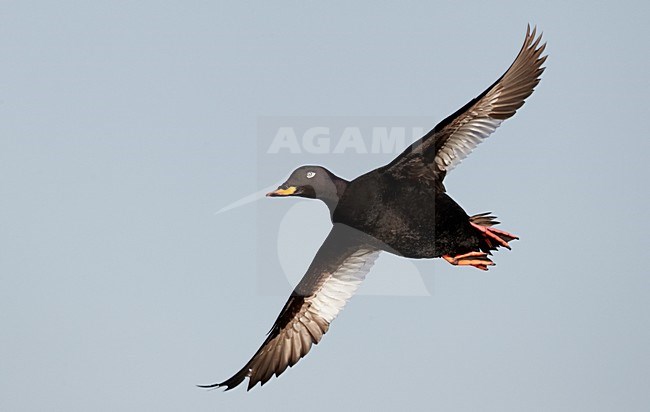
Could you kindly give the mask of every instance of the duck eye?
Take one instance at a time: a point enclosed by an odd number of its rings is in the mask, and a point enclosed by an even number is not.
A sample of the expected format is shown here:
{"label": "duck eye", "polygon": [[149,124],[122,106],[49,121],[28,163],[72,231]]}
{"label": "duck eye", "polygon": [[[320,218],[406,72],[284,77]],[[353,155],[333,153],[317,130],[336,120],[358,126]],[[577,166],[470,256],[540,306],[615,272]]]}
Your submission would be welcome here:
{"label": "duck eye", "polygon": [[306,175],[307,178],[310,179],[314,177],[315,176],[315,172],[311,171],[309,171]]}

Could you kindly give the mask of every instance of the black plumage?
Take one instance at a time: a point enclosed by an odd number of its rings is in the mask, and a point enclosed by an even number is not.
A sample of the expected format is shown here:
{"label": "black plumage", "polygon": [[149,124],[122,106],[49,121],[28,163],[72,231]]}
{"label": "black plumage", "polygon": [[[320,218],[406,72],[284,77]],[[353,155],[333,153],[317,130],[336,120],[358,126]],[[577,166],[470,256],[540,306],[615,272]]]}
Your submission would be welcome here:
{"label": "black plumage", "polygon": [[224,382],[201,387],[223,387],[230,390],[249,377],[249,390],[258,383],[264,384],[274,375],[279,376],[288,366],[292,366],[310,350],[312,344],[317,344],[328,329],[331,322],[356,290],[380,252],[385,251],[411,258],[442,258],[455,265],[470,265],[485,271],[493,263],[487,255],[501,246],[509,248],[509,243],[517,237],[493,227],[497,221],[486,213],[470,217],[446,192],[443,182],[445,175],[497,128],[506,119],[514,115],[539,82],[546,56],[542,56],[545,46],[534,30],[528,28],[523,47],[509,69],[491,86],[410,146],[390,163],[350,181],[340,178],[321,166],[303,166],[295,170],[286,182],[268,196],[298,196],[322,200],[329,208],[333,227],[301,281],[294,290],[260,349],[238,373]]}

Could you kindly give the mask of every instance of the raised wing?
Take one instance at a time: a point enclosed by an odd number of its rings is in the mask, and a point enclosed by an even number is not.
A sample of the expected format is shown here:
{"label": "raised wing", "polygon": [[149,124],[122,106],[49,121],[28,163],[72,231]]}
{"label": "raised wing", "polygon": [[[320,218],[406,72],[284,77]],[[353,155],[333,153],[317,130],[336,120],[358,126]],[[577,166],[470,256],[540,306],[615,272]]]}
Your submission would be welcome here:
{"label": "raised wing", "polygon": [[274,324],[262,346],[242,369],[229,379],[221,383],[199,386],[206,388],[224,387],[229,390],[241,384],[245,378],[249,378],[248,391],[259,382],[263,386],[273,375],[278,376],[295,364],[308,353],[312,345],[318,343],[327,331],[331,322],[343,308],[348,300],[355,292],[369,271],[380,252],[365,241],[366,235],[343,225],[335,224],[303,278],[295,288]]}
{"label": "raised wing", "polygon": [[542,66],[547,56],[542,56],[546,43],[540,45],[541,34],[536,38],[536,28],[531,33],[528,25],[525,41],[515,60],[506,73],[480,95],[441,122],[432,130],[409,147],[382,170],[390,173],[398,178],[410,178],[432,180],[441,186],[445,175],[465,158],[472,150],[492,133],[505,120],[514,115],[537,85],[544,70]]}

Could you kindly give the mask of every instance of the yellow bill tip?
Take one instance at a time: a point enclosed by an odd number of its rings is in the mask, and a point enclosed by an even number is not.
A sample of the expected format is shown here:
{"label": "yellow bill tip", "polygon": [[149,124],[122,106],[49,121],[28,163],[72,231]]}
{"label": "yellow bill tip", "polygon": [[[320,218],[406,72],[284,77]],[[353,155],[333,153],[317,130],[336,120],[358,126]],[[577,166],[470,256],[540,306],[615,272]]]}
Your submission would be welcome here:
{"label": "yellow bill tip", "polygon": [[285,196],[289,196],[293,194],[297,191],[297,187],[293,186],[291,186],[285,189],[280,188],[272,192],[268,193],[267,194],[266,196],[270,197]]}

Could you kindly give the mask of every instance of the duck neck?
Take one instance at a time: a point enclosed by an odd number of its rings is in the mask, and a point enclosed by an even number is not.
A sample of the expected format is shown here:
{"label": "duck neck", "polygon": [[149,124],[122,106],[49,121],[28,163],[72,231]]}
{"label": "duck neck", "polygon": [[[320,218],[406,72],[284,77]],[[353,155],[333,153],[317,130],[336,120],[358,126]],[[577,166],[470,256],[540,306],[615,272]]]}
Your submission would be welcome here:
{"label": "duck neck", "polygon": [[338,177],[332,174],[331,178],[334,184],[334,190],[328,192],[322,195],[319,199],[323,201],[327,206],[330,212],[330,215],[333,215],[334,211],[348,186],[349,181]]}

